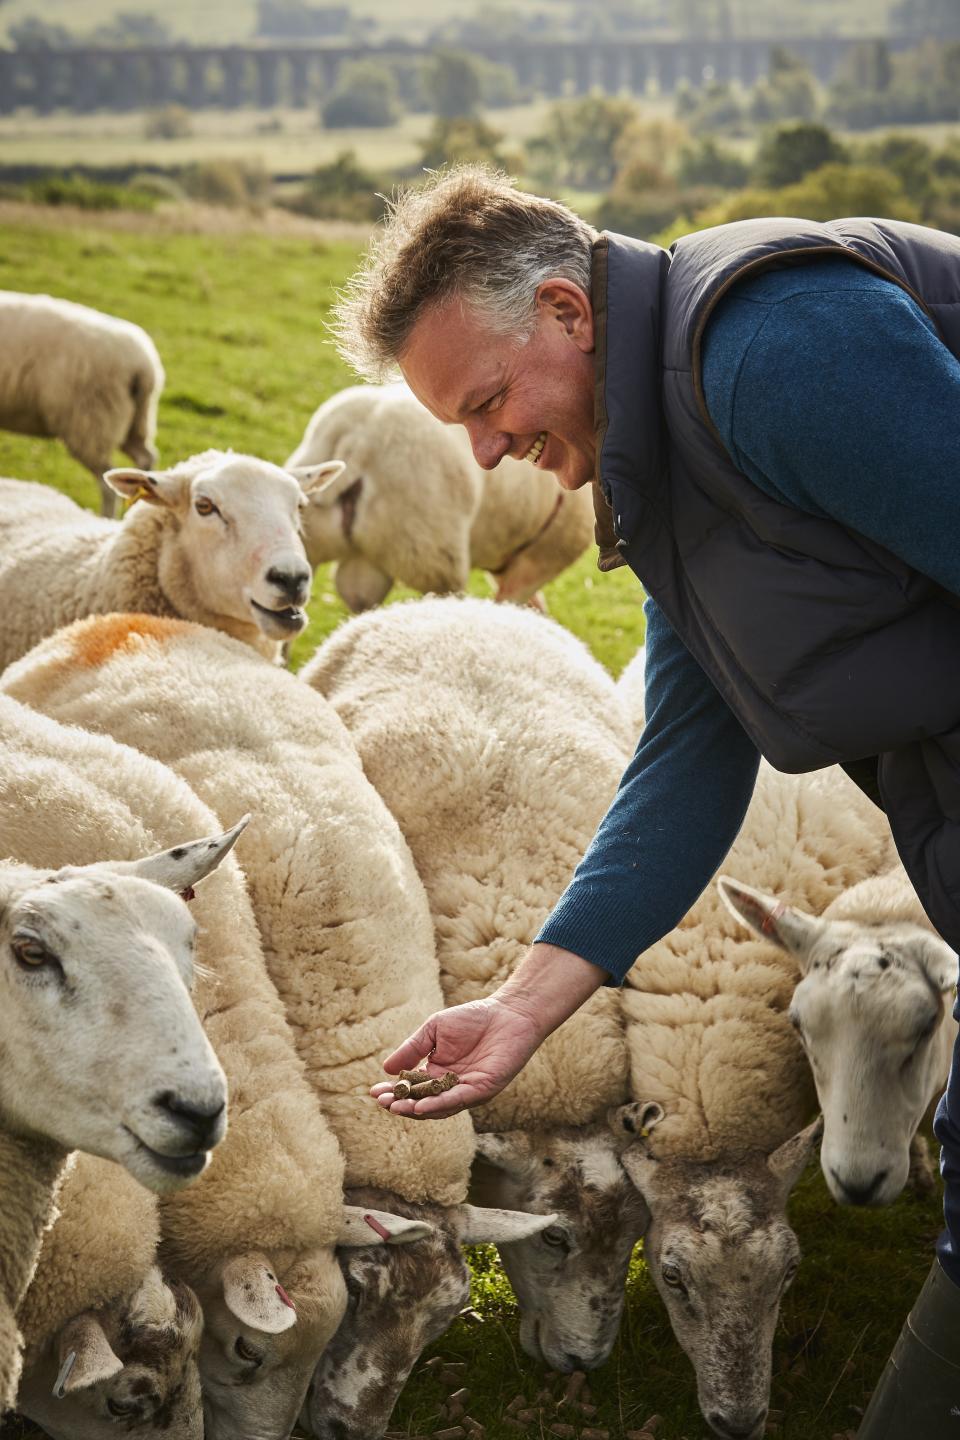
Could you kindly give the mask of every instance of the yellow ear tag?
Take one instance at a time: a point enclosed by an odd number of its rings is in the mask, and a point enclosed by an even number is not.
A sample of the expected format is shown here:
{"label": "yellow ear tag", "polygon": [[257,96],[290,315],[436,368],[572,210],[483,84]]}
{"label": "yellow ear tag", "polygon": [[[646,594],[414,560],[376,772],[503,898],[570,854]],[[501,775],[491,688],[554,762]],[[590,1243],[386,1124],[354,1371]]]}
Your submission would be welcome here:
{"label": "yellow ear tag", "polygon": [[647,1138],[649,1135],[649,1129],[646,1127],[642,1127],[640,1133],[642,1138]]}
{"label": "yellow ear tag", "polygon": [[136,494],[133,498],[134,501],[142,499],[150,499],[153,493],[147,486],[140,486]]}

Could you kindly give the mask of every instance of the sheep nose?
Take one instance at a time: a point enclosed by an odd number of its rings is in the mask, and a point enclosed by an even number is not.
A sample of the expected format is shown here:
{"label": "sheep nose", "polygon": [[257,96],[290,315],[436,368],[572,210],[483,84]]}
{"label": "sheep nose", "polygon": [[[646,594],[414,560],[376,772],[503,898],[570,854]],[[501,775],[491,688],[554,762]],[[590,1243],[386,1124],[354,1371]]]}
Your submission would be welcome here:
{"label": "sheep nose", "polygon": [[191,1104],[172,1091],[163,1091],[154,1098],[154,1104],[173,1120],[184,1136],[185,1143],[190,1145],[191,1151],[212,1149],[222,1137],[225,1127],[225,1102],[200,1108]]}
{"label": "sheep nose", "polygon": [[311,571],[306,567],[287,570],[274,566],[267,571],[266,580],[284,593],[293,605],[298,605],[307,597],[311,578]]}
{"label": "sheep nose", "polygon": [[706,1418],[712,1429],[725,1440],[752,1440],[759,1432],[767,1415],[767,1407],[763,1406],[750,1420],[743,1421],[740,1417],[734,1420],[729,1419],[718,1411],[711,1411]]}
{"label": "sheep nose", "polygon": [[889,1173],[887,1169],[880,1170],[866,1183],[852,1183],[842,1178],[835,1169],[831,1168],[831,1174],[841,1193],[839,1198],[845,1203],[853,1205],[868,1205],[872,1203],[876,1195]]}

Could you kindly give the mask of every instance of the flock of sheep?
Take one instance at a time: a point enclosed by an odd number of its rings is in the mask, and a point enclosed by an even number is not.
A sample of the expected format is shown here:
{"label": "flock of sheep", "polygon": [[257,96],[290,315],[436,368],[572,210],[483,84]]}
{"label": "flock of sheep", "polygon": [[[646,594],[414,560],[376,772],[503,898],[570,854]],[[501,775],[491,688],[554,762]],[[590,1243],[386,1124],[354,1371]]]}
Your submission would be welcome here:
{"label": "flock of sheep", "polygon": [[[765,1428],[778,1304],[800,1261],[786,1201],[817,1144],[827,1185],[841,1204],[883,1204],[933,1177],[918,1128],[949,1067],[956,957],[930,928],[899,866],[885,819],[838,769],[790,777],[762,766],[753,803],[721,877],[672,933],[639,957],[622,989],[602,988],[492,1103],[439,1123],[397,1119],[368,1098],[384,1058],[432,1009],[489,994],[510,972],[564,888],[616,789],[643,726],[642,652],[616,685],[576,638],[533,609],[447,595],[376,609],[343,624],[296,677],[280,665],[284,643],[302,629],[313,563],[336,559],[338,589],[353,609],[376,606],[397,578],[422,591],[461,591],[471,564],[500,572],[499,598],[528,600],[589,541],[590,497],[542,492],[539,472],[481,478],[463,446],[398,389],[348,391],[323,405],[286,468],[220,451],[150,471],[161,365],[138,327],[43,297],[0,296],[24,349],[20,376],[0,368],[0,426],[60,437],[114,494],[136,501],[122,520],[94,517],[43,485],[0,481],[0,881],[0,1050],[0,1408],[15,1407],[59,1440],[132,1433],[178,1440],[285,1440],[296,1423],[317,1440],[377,1440],[418,1357],[469,1302],[465,1244],[495,1242],[519,1302],[523,1349],[564,1373],[602,1365],[616,1339],[630,1254],[638,1239],[678,1340],[693,1362],[703,1417],[718,1436],[754,1440]],[[89,397],[58,411],[30,354],[58,322],[65,354],[88,354]],[[108,470],[118,444],[143,468]]]}

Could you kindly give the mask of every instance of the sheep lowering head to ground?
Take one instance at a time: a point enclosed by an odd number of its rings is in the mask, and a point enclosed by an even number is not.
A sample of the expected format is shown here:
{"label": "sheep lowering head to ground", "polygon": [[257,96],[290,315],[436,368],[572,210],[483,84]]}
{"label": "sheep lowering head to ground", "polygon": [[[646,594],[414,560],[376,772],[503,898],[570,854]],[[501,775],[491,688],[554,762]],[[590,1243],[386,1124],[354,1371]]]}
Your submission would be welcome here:
{"label": "sheep lowering head to ground", "polygon": [[591,491],[563,492],[552,475],[527,462],[506,456],[491,473],[478,466],[463,427],[442,425],[401,385],[352,387],[329,398],[312,416],[303,440],[287,464],[305,465],[327,457],[344,461],[345,471],[312,499],[303,519],[307,552],[313,565],[336,560],[335,585],[348,607],[357,612],[379,605],[397,580],[423,593],[465,591],[471,568],[483,569],[497,578],[497,599],[524,603],[579,556],[592,541],[594,521]]}
{"label": "sheep lowering head to ground", "polygon": [[[529,610],[477,600],[447,598],[408,602],[371,613],[340,628],[303,671],[303,678],[328,698],[357,744],[366,774],[400,823],[428,894],[445,998],[448,1004],[485,997],[511,973],[569,880],[621,778],[633,740],[611,680],[573,635]],[[472,1112],[480,1132],[472,1195],[483,1203],[558,1216],[551,1227],[503,1246],[504,1261],[522,1305],[522,1343],[534,1357],[562,1370],[603,1363],[616,1335],[630,1253],[648,1218],[618,1160],[624,1140],[609,1129],[606,1112],[626,1099],[626,1054],[620,1009],[614,992],[606,988],[547,1040],[520,1075],[491,1103]]]}
{"label": "sheep lowering head to ground", "polygon": [[840,1203],[877,1206],[893,1203],[913,1173],[923,1188],[933,1186],[925,1140],[917,1132],[926,1111],[943,1089],[958,1031],[950,1013],[957,979],[957,956],[931,928],[901,866],[851,887],[817,917],[723,876],[718,882],[721,895],[736,915],[789,953],[799,965],[800,977],[788,1013],[809,1059],[824,1120],[821,1166],[831,1193]]}
{"label": "sheep lowering head to ground", "polygon": [[0,291],[0,331],[4,340],[0,355],[0,428],[40,438],[60,438],[71,454],[92,473],[100,488],[103,513],[113,515],[117,496],[103,478],[119,448],[138,466],[149,467],[156,463],[155,440],[158,402],[165,378],[159,355],[148,333],[133,323],[66,300],[43,295]]}
{"label": "sheep lowering head to ground", "polygon": [[[749,1440],[763,1432],[772,1366],[771,1345],[781,1296],[799,1252],[786,1215],[787,1198],[819,1134],[814,1085],[802,1047],[787,1017],[799,970],[795,959],[769,937],[748,934],[711,885],[675,929],[639,957],[620,992],[626,1018],[632,1090],[637,1099],[657,1101],[664,1113],[648,1138],[625,1149],[622,1162],[652,1213],[644,1249],[677,1335],[695,1366],[700,1404],[707,1421],[718,1435]],[[894,847],[885,817],[838,768],[803,776],[782,775],[761,763],[753,801],[724,866],[733,874],[758,880],[798,904],[820,913],[847,888],[890,867]]]}
{"label": "sheep lowering head to ground", "polygon": [[0,606],[7,617],[0,643],[0,662],[7,664],[66,621],[91,614],[125,610],[188,618],[232,634],[275,661],[283,643],[304,629],[311,574],[300,532],[302,512],[310,492],[340,472],[339,463],[315,465],[293,473],[255,458],[210,450],[166,471],[112,470],[106,478],[116,492],[137,502],[122,522],[100,520],[46,487],[0,479]]}
{"label": "sheep lowering head to ground", "polygon": [[[300,1423],[315,1440],[375,1440],[383,1434],[400,1391],[424,1348],[442,1334],[470,1300],[470,1274],[461,1247],[489,1242],[508,1246],[545,1230],[558,1219],[553,1214],[533,1215],[470,1205],[440,1206],[423,1203],[412,1205],[393,1195],[392,1208],[418,1224],[424,1234],[414,1246],[339,1250],[348,1296],[346,1316],[318,1363]],[[350,1201],[363,1206],[379,1202],[383,1192],[371,1189],[348,1190]]]}
{"label": "sheep lowering head to ground", "polygon": [[24,1373],[16,1401],[20,1412],[42,1425],[52,1440],[111,1440],[119,1431],[146,1440],[203,1440],[203,1415],[198,1360],[202,1323],[200,1305],[187,1286],[166,1282],[155,1261],[158,1227],[156,1199],[110,1163],[82,1155],[73,1157],[59,1199],[60,1215],[45,1236],[35,1275],[21,1309],[25,1343]]}

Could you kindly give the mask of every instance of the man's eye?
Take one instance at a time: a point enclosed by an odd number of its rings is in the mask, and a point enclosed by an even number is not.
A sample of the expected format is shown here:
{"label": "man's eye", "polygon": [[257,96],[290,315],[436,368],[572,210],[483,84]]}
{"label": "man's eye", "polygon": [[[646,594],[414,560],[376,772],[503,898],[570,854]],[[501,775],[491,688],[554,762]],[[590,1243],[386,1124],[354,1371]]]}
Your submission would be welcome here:
{"label": "man's eye", "polygon": [[499,407],[502,402],[505,391],[500,390],[484,402],[481,408],[485,414]]}

